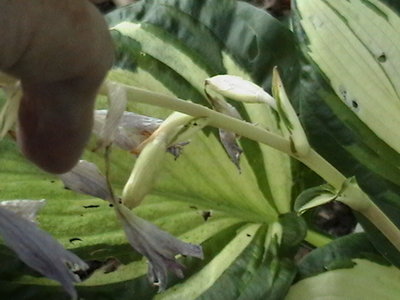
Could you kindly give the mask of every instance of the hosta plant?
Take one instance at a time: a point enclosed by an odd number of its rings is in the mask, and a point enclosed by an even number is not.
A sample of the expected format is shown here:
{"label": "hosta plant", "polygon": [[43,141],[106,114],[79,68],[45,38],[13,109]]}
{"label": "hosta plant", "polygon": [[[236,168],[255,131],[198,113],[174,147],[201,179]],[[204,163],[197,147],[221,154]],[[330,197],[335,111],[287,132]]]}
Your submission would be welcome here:
{"label": "hosta plant", "polygon": [[[57,282],[61,283],[71,297],[88,299],[316,299],[324,297],[339,299],[364,299],[373,295],[380,299],[397,299],[400,260],[399,197],[399,147],[397,139],[398,87],[397,61],[400,55],[395,28],[400,21],[398,4],[388,0],[339,0],[294,1],[290,27],[248,4],[231,0],[147,0],[117,9],[106,16],[116,48],[115,64],[100,90],[94,117],[93,136],[81,161],[69,172],[56,177],[42,172],[22,157],[10,133],[18,105],[19,90],[11,78],[0,77],[5,90],[0,125],[1,143],[0,198],[8,201],[0,211],[0,233],[6,242],[1,248],[1,296],[28,299],[67,297]],[[307,216],[316,206],[337,200],[350,206],[365,231],[336,239],[318,231]],[[34,207],[19,199],[46,200]],[[37,216],[35,225],[26,219],[26,212]],[[17,246],[28,238],[32,240],[24,249]],[[22,216],[10,211],[14,206]],[[300,257],[305,248],[310,253]],[[24,263],[10,249],[14,250]]]}

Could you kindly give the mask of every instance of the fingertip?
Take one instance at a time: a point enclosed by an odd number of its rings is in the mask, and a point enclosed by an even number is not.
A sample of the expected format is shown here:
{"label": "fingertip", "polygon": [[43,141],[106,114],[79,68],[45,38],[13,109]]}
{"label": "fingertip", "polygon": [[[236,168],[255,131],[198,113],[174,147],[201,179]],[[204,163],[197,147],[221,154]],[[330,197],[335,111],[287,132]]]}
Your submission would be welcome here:
{"label": "fingertip", "polygon": [[96,95],[89,95],[81,91],[78,83],[78,89],[74,83],[60,83],[43,86],[36,85],[32,87],[28,85],[24,84],[24,93],[19,111],[18,136],[18,143],[23,154],[40,168],[50,173],[58,174],[67,172],[74,167],[80,158],[84,150],[86,144],[90,136],[93,122],[93,103]]}

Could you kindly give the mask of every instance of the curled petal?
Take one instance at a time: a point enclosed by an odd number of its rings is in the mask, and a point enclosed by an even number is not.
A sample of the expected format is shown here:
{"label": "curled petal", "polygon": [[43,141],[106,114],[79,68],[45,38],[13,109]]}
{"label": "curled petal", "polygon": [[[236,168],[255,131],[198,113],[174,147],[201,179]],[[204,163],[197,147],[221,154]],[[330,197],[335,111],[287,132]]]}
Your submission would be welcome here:
{"label": "curled petal", "polygon": [[133,113],[131,112],[125,112],[122,117],[121,120],[120,126],[125,129],[128,130],[136,130],[139,132],[145,132],[152,133],[162,124],[163,120],[161,119],[151,117]]}
{"label": "curled petal", "polygon": [[[227,131],[219,128],[219,134],[221,142],[230,159],[235,165],[238,168],[239,172],[241,171],[240,166],[240,156],[243,151],[240,147],[237,142],[237,135],[233,132]],[[223,98],[218,95],[214,95],[214,94],[206,92],[208,98],[215,110],[224,114],[238,119],[242,119],[239,113],[235,107],[230,104]]]}
{"label": "curled petal", "polygon": [[5,208],[0,207],[0,235],[4,238],[6,245],[10,247],[18,256],[22,261],[32,268],[49,278],[57,281],[61,283],[66,291],[73,299],[77,299],[77,294],[73,282],[80,282],[80,277],[73,272],[84,271],[89,267],[81,259],[71,252],[66,250],[55,240],[47,233],[35,226],[35,224],[21,217],[15,213]]}
{"label": "curled petal", "polygon": [[189,144],[191,142],[183,142],[170,146],[167,148],[167,152],[168,152],[174,156],[175,160],[182,154],[184,147],[185,146]]}
{"label": "curled petal", "polygon": [[184,266],[176,261],[175,255],[182,255],[195,257],[203,259],[203,252],[201,246],[183,242],[170,234],[160,229],[146,220],[140,218],[132,213],[129,209],[122,205],[116,205],[115,208],[118,216],[123,225],[128,240],[132,247],[147,258],[149,262],[149,270],[148,275],[150,281],[159,286],[159,291],[163,291],[166,287],[168,271],[172,272],[177,276],[182,278]]}
{"label": "curled petal", "polygon": [[239,172],[241,171],[240,166],[240,157],[243,151],[238,144],[236,140],[237,140],[237,136],[235,133],[221,129],[219,129],[219,133],[220,139],[227,153],[231,160],[235,165],[238,168]]}
{"label": "curled petal", "polygon": [[[116,126],[113,135],[112,142],[121,149],[138,154],[141,152],[138,147],[150,137],[159,127],[162,124],[163,120],[147,116],[125,111],[121,117],[118,126]],[[107,121],[105,117],[109,115],[106,110],[95,110],[93,133],[102,139],[103,129],[106,125]],[[190,142],[180,142],[168,147],[167,151],[172,154],[175,158],[179,157],[184,146]]]}
{"label": "curled petal", "polygon": [[89,195],[105,200],[112,200],[112,194],[108,187],[106,179],[100,172],[95,164],[89,162],[84,160],[80,160],[76,166],[70,171],[66,173],[59,175],[60,178],[63,182],[66,187],[76,192]]}
{"label": "curled petal", "polygon": [[45,204],[45,200],[43,199],[41,200],[14,200],[2,201],[0,202],[0,206],[5,208],[32,222],[36,222],[36,216],[39,211]]}
{"label": "curled petal", "polygon": [[126,109],[127,103],[127,99],[126,92],[125,88],[121,85],[116,84],[111,82],[107,82],[109,107],[101,132],[100,137],[99,143],[99,147],[105,147],[111,144],[116,133],[117,132],[121,117]]}
{"label": "curled petal", "polygon": [[[163,120],[129,112],[124,112],[121,117],[113,137],[113,143],[122,149],[130,151],[140,145],[144,141],[159,127]],[[107,112],[106,110],[96,110],[95,113],[95,121],[93,130],[96,135],[101,137],[102,129],[105,125]]]}

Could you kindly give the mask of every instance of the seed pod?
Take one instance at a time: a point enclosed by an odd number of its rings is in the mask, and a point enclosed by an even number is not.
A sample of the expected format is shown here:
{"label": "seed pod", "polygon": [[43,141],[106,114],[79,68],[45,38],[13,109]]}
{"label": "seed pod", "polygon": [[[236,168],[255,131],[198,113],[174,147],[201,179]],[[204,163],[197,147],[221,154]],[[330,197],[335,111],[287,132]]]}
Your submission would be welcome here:
{"label": "seed pod", "polygon": [[153,134],[150,138],[137,148],[141,153],[123,190],[122,199],[123,204],[130,208],[132,208],[140,204],[146,195],[150,192],[153,187],[158,174],[162,167],[167,149],[170,144],[176,141],[181,134],[188,130],[188,124],[195,118],[187,115],[175,112],[169,116]]}

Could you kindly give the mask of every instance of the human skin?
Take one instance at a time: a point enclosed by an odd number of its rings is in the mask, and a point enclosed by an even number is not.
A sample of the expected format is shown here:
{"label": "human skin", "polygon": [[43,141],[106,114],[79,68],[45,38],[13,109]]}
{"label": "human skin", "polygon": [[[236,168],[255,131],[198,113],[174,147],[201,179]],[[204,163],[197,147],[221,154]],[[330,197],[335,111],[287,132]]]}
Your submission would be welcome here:
{"label": "human skin", "polygon": [[79,159],[90,135],[93,121],[93,109],[97,91],[112,64],[114,52],[110,35],[103,17],[92,3],[86,0],[0,0],[0,70],[21,80],[23,94],[19,110],[17,134],[17,140],[24,155],[45,171],[53,173],[64,173],[71,169]]}

